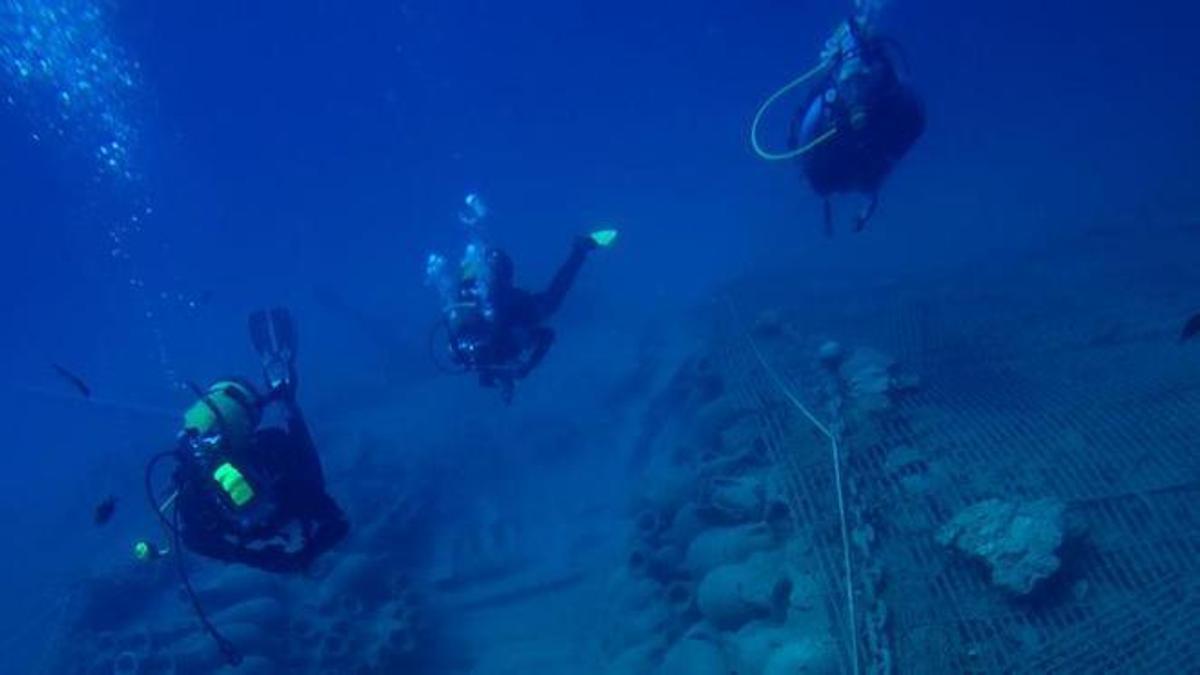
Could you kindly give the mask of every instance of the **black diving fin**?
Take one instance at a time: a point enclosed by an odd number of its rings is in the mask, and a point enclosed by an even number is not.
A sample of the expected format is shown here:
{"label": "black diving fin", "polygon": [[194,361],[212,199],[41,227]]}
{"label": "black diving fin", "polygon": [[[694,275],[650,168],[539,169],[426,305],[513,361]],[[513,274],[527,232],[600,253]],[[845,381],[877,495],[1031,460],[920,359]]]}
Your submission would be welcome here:
{"label": "black diving fin", "polygon": [[297,337],[293,319],[287,308],[278,307],[267,310],[257,310],[249,315],[249,329],[253,345],[260,358],[265,376],[272,390],[285,386],[291,388],[295,386],[294,362],[297,350]]}
{"label": "black diving fin", "polygon": [[1187,320],[1181,332],[1179,340],[1182,343],[1193,339],[1200,335],[1200,313],[1196,313]]}

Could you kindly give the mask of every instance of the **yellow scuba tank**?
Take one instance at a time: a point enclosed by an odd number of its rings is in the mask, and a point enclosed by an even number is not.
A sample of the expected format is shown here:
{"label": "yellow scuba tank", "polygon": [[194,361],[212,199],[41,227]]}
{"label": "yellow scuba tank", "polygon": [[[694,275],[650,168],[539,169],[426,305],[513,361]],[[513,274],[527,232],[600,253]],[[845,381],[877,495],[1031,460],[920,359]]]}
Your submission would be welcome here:
{"label": "yellow scuba tank", "polygon": [[201,473],[214,489],[224,509],[245,526],[249,526],[263,519],[270,509],[262,503],[261,494],[266,488],[248,467],[235,463],[236,456],[252,450],[255,432],[261,421],[261,400],[249,386],[233,380],[217,381],[185,412],[183,429],[186,437],[193,439],[194,457],[199,463]]}
{"label": "yellow scuba tank", "polygon": [[258,395],[248,386],[232,380],[215,382],[184,414],[183,430],[186,434],[201,437],[219,435],[222,444],[230,448],[240,448],[248,445],[261,420],[261,408]]}

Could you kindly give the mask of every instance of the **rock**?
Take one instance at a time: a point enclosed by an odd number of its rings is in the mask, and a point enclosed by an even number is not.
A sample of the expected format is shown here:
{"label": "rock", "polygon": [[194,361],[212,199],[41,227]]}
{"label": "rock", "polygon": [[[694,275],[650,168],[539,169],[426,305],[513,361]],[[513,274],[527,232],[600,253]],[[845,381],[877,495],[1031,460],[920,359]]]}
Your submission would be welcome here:
{"label": "rock", "polygon": [[800,637],[782,645],[772,653],[762,671],[762,675],[785,675],[832,673],[838,672],[838,664],[834,652],[830,647],[810,638]]}
{"label": "rock", "polygon": [[213,619],[219,623],[247,623],[274,629],[283,627],[287,623],[288,617],[287,611],[283,604],[274,598],[265,597],[251,599],[229,607],[213,615]]}
{"label": "rock", "polygon": [[845,357],[845,353],[841,344],[835,341],[826,341],[820,346],[817,356],[821,364],[827,368],[834,370],[838,369]]}
{"label": "rock", "polygon": [[651,664],[656,654],[661,647],[657,640],[653,640],[643,643],[635,644],[623,650],[607,664],[606,671],[612,675],[643,675],[654,670]]}
{"label": "rock", "polygon": [[781,626],[761,621],[755,621],[747,624],[728,637],[733,671],[738,674],[757,675],[763,673],[767,664],[775,652],[787,643],[790,631]]}
{"label": "rock", "polygon": [[705,530],[696,536],[688,547],[683,567],[697,578],[720,565],[741,562],[755,552],[772,548],[776,542],[775,535],[767,524],[758,523],[733,527],[722,527]]}
{"label": "rock", "polygon": [[744,462],[746,455],[760,451],[765,452],[765,446],[762,440],[762,430],[760,421],[751,414],[746,414],[733,423],[721,430],[718,436],[718,448],[720,456],[727,459],[738,459]]}
{"label": "rock", "polygon": [[887,450],[884,470],[890,475],[898,477],[923,472],[927,465],[924,455],[909,445],[899,445]]}
{"label": "rock", "polygon": [[764,338],[772,338],[781,336],[784,331],[784,320],[781,313],[775,309],[769,309],[761,312],[754,321],[750,331],[757,337]]}
{"label": "rock", "polygon": [[783,568],[779,556],[759,553],[753,556],[744,563],[724,565],[715,568],[704,577],[697,590],[696,601],[701,613],[714,627],[724,630],[736,630],[752,620],[772,618],[782,619],[788,605],[792,589],[791,582]]}
{"label": "rock", "polygon": [[666,583],[681,576],[684,559],[683,549],[673,545],[666,545],[659,547],[637,546],[632,549],[628,558],[628,569],[634,576],[642,576],[659,582]]}
{"label": "rock", "polygon": [[634,529],[638,537],[644,541],[652,543],[656,541],[659,536],[669,525],[669,520],[661,509],[647,508],[638,512],[634,518]]}
{"label": "rock", "polygon": [[132,652],[127,651],[118,654],[114,662],[112,670],[113,675],[136,675],[140,672],[141,664],[141,658]]}
{"label": "rock", "polygon": [[[639,656],[629,655],[636,660],[641,660],[641,656],[649,655],[644,650],[649,648],[649,644],[655,644],[657,650],[657,641],[668,632],[676,618],[663,603],[654,602],[646,605],[641,610],[624,613],[620,621],[614,624],[612,632],[605,640],[611,652],[622,653],[632,651]],[[650,672],[650,668],[645,668],[637,672],[643,673]]]}
{"label": "rock", "polygon": [[214,671],[220,675],[268,675],[279,672],[275,663],[265,657],[259,656],[250,656],[237,666],[226,666]]}
{"label": "rock", "polygon": [[892,371],[895,367],[895,360],[873,349],[858,348],[839,367],[839,372],[857,406],[868,412],[876,412],[888,409],[891,404],[890,396],[893,388]]}
{"label": "rock", "polygon": [[1057,572],[1061,564],[1058,553],[1064,541],[1066,530],[1065,505],[1057,499],[1044,499],[1031,502],[1018,502],[990,499],[976,504],[962,511],[939,531],[937,539],[940,544],[956,549],[968,557],[982,561],[990,570],[991,582],[999,588],[1019,596],[1027,595]]}
{"label": "rock", "polygon": [[636,492],[635,505],[635,517],[646,511],[652,511],[661,514],[671,514],[690,498],[694,478],[691,472],[671,463],[657,460],[647,468],[645,477]]}
{"label": "rock", "polygon": [[691,503],[686,503],[675,514],[670,527],[663,535],[663,539],[667,544],[676,546],[685,551],[696,536],[703,531],[705,526],[695,505]]}
{"label": "rock", "polygon": [[715,478],[709,481],[703,492],[704,513],[717,523],[735,524],[762,520],[766,495],[765,488],[760,480],[744,477],[742,478]]}
{"label": "rock", "polygon": [[726,675],[729,671],[725,657],[718,645],[708,640],[685,637],[677,642],[666,654],[661,665],[657,671],[657,675]]}
{"label": "rock", "polygon": [[386,604],[373,621],[357,627],[364,641],[356,646],[357,651],[365,658],[366,665],[374,672],[407,672],[413,659],[425,645],[425,623],[421,609],[411,597],[393,601]]}
{"label": "rock", "polygon": [[286,593],[279,576],[244,566],[231,565],[220,569],[220,574],[195,585],[198,595],[203,598],[207,609],[214,614],[224,609],[244,602],[248,599],[269,597],[283,600]]}
{"label": "rock", "polygon": [[625,570],[617,570],[608,583],[606,595],[612,603],[614,611],[621,613],[637,613],[642,611],[658,598],[660,585],[647,578],[632,574]]}
{"label": "rock", "polygon": [[[224,665],[221,653],[207,634],[192,634],[172,647],[179,670],[185,673],[211,673],[216,671]],[[231,640],[225,626],[221,626],[222,634]],[[244,646],[240,643],[234,643],[240,649]]]}
{"label": "rock", "polygon": [[667,585],[663,591],[663,601],[672,614],[682,622],[688,620],[694,613],[696,600],[693,585],[683,581],[676,581]]}
{"label": "rock", "polygon": [[330,557],[335,559],[335,563],[321,582],[318,598],[319,607],[326,616],[341,615],[361,615],[379,600],[378,589],[385,584],[387,570],[382,557],[359,553],[347,553]]}

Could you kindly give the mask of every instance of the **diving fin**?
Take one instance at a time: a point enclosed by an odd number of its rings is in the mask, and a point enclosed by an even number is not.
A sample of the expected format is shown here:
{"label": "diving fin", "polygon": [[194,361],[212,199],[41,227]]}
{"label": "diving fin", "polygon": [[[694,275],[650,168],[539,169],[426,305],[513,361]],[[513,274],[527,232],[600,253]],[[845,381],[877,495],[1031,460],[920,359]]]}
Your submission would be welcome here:
{"label": "diving fin", "polygon": [[1193,339],[1200,335],[1200,312],[1189,318],[1182,329],[1179,340],[1182,343]]}
{"label": "diving fin", "polygon": [[612,228],[598,230],[591,232],[588,236],[597,247],[602,248],[607,248],[613,246],[619,235],[619,230]]}
{"label": "diving fin", "polygon": [[253,345],[260,358],[265,376],[272,390],[285,386],[294,387],[294,362],[296,354],[296,333],[293,320],[287,308],[278,307],[267,310],[257,310],[249,315],[249,329]]}

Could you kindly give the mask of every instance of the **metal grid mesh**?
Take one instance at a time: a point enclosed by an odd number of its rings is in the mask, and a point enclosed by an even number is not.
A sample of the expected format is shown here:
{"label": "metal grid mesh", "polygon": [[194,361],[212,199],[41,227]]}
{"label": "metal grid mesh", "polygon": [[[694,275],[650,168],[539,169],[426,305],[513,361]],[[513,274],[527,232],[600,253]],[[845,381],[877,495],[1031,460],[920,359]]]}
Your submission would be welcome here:
{"label": "metal grid mesh", "polygon": [[[857,567],[882,563],[887,580],[883,595],[890,612],[892,662],[898,672],[1010,673],[1200,672],[1200,653],[1192,641],[1200,632],[1200,352],[1174,343],[1174,327],[1196,300],[1178,291],[1183,281],[1200,290],[1200,276],[1178,252],[1200,250],[1192,234],[1147,244],[1144,267],[1095,252],[1062,271],[1051,255],[974,282],[968,290],[935,284],[895,289],[870,297],[807,299],[789,325],[815,328],[848,344],[870,346],[891,354],[922,377],[921,387],[868,429],[847,438],[846,469],[853,496],[877,518],[877,560],[857,560]],[[1035,606],[1018,604],[992,589],[979,571],[954,559],[934,542],[935,530],[961,509],[988,497],[1037,498],[1061,498],[1087,526],[1086,545],[1075,557],[1076,580],[1062,598]],[[734,320],[729,319],[722,350],[725,370],[744,400],[758,409],[765,443],[783,472],[794,519],[812,530],[831,612],[842,626],[840,548],[827,446],[785,405],[779,390],[757,365]],[[820,337],[802,329],[785,341],[763,347],[794,392],[818,409],[821,375],[812,362]],[[901,469],[888,464],[889,455],[906,446],[920,459]],[[910,489],[913,478],[932,480],[925,490]]]}

